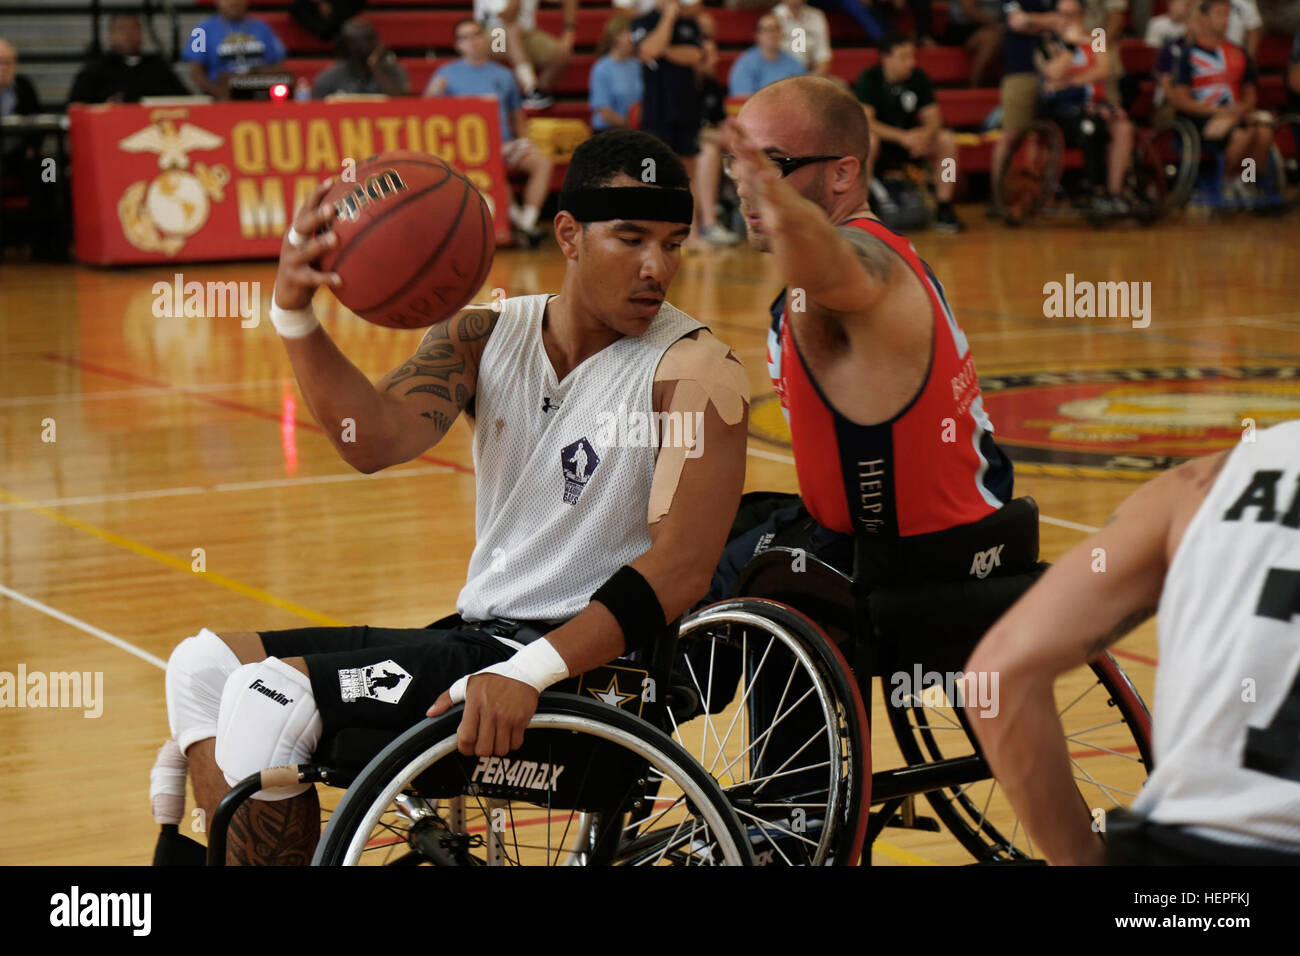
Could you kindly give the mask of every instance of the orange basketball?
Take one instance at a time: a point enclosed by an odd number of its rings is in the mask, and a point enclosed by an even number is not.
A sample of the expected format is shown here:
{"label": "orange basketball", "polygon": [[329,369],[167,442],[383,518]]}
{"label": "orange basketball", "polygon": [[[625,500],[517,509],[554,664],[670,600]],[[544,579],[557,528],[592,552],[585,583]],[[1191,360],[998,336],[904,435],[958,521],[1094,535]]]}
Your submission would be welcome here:
{"label": "orange basketball", "polygon": [[469,302],[486,280],[495,253],[492,221],[486,200],[462,173],[434,155],[411,151],[393,151],[370,158],[356,165],[354,181],[336,181],[323,199],[337,211],[332,227],[340,242],[320,259],[320,269],[339,273],[344,285],[335,292],[342,303],[370,323],[393,328],[424,328],[445,319]]}

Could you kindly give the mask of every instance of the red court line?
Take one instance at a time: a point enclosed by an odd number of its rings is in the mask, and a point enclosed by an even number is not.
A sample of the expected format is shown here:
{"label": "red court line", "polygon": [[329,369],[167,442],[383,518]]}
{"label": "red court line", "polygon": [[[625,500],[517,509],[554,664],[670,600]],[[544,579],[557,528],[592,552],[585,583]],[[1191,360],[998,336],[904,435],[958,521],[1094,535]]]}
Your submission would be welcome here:
{"label": "red court line", "polygon": [[1135,744],[1112,747],[1107,750],[1091,749],[1084,751],[1070,752],[1069,756],[1074,759],[1102,756],[1113,756],[1109,751],[1114,751],[1122,753],[1127,752],[1135,752],[1140,748]]}
{"label": "red court line", "polygon": [[[162,380],[155,380],[117,369],[53,353],[42,353],[41,359],[78,368],[88,372],[139,384],[172,389],[185,396],[205,403],[253,415],[283,424],[283,417],[281,411],[269,411],[246,404],[183,388]],[[473,468],[456,462],[424,454],[418,460],[447,467],[463,474],[474,474]],[[293,423],[298,427],[324,435],[324,430],[318,424],[295,417]]]}
{"label": "red court line", "polygon": [[1129,659],[1155,667],[1157,666],[1157,659],[1131,651],[1114,648],[1110,648],[1112,655]]}

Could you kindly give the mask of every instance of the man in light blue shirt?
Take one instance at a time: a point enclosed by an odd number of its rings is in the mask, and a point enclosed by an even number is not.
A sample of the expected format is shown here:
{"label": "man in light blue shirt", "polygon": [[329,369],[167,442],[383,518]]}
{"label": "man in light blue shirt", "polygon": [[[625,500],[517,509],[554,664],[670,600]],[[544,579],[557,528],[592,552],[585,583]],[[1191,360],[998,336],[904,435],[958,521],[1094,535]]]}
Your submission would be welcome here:
{"label": "man in light blue shirt", "polygon": [[807,70],[799,60],[781,49],[782,33],[780,23],[774,15],[766,14],[758,20],[756,35],[757,43],[741,55],[734,64],[730,73],[728,84],[730,94],[747,96],[772,83],[782,79],[805,74]]}
{"label": "man in light blue shirt", "polygon": [[192,79],[200,91],[219,99],[229,98],[226,82],[228,75],[255,72],[279,63],[286,57],[284,45],[266,22],[259,19],[247,17],[248,0],[216,0],[217,13],[199,23],[182,48],[181,59],[191,63]]}
{"label": "man in light blue shirt", "polygon": [[613,17],[605,33],[612,43],[609,53],[599,58],[592,68],[589,80],[589,104],[592,112],[591,125],[595,131],[628,126],[628,117],[632,106],[640,102],[643,92],[642,63],[634,56],[635,48],[631,38],[630,21],[625,15]]}
{"label": "man in light blue shirt", "polygon": [[423,94],[427,97],[445,95],[459,96],[490,95],[496,98],[500,114],[503,156],[507,170],[522,170],[528,174],[522,208],[512,205],[509,211],[510,220],[532,246],[543,237],[537,226],[538,216],[549,192],[553,165],[551,159],[536,148],[526,136],[526,122],[522,107],[522,98],[514,77],[509,69],[490,60],[488,37],[482,25],[471,19],[463,19],[454,26],[455,45],[462,58],[437,69]]}

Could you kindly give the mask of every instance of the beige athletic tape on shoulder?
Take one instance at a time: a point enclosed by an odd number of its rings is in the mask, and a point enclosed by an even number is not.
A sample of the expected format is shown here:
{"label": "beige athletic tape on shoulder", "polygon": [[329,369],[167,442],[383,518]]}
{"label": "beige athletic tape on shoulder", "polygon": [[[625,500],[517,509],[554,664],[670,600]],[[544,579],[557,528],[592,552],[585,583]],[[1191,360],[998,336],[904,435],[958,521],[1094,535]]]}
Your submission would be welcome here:
{"label": "beige athletic tape on shoulder", "polygon": [[[649,497],[648,524],[653,525],[662,519],[670,510],[686,459],[702,455],[702,417],[711,404],[726,425],[739,423],[750,400],[747,374],[743,365],[730,348],[703,330],[697,338],[683,338],[670,347],[663,357],[655,376],[655,381],[675,381],[676,385],[667,409],[669,414],[678,413],[677,441],[661,445]],[[667,430],[667,423],[661,419],[661,425]]]}

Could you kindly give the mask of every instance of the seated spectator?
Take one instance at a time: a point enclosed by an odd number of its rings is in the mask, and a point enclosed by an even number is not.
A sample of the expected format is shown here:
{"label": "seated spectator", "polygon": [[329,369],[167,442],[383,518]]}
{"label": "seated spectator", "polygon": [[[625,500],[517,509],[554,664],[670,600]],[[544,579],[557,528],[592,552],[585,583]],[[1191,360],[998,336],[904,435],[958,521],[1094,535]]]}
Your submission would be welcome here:
{"label": "seated spectator", "polygon": [[536,26],[536,15],[539,0],[474,0],[474,18],[488,30],[501,26],[505,31],[505,50],[499,51],[494,44],[491,50],[503,53],[502,59],[510,63],[524,93],[523,106],[529,109],[544,109],[553,104],[552,91],[571,60],[576,32],[578,0],[560,0],[563,7],[563,31],[559,39]]}
{"label": "seated spectator", "polygon": [[294,0],[290,10],[290,15],[299,25],[322,41],[333,43],[339,37],[344,23],[359,13],[365,4],[365,0]]}
{"label": "seated spectator", "polygon": [[[1104,78],[1105,94],[1109,103],[1121,105],[1120,81],[1124,74],[1122,59],[1119,53],[1119,43],[1124,33],[1129,7],[1129,0],[1080,0],[1083,9],[1082,32],[1092,46],[1097,46],[1096,39],[1104,39],[1107,53],[1113,49],[1114,55],[1108,57],[1109,75]],[[1099,36],[1098,30],[1104,31]]]}
{"label": "seated spectator", "polygon": [[[1175,73],[1190,41],[1190,36],[1197,31],[1196,25],[1201,15],[1195,5],[1195,0],[1188,0],[1188,10],[1181,25],[1183,34],[1169,38],[1160,48],[1152,70],[1155,87],[1153,94],[1153,125],[1157,128],[1162,128],[1173,123],[1177,116],[1177,112],[1170,98]],[[1173,0],[1170,8],[1172,13],[1174,5],[1181,0]],[[1154,24],[1157,18],[1153,18],[1150,23]],[[1147,39],[1152,38],[1149,32]]]}
{"label": "seated spectator", "polygon": [[1185,37],[1187,30],[1187,22],[1192,6],[1191,0],[1169,0],[1168,13],[1154,17],[1148,22],[1144,39],[1147,46],[1158,49],[1163,48],[1169,41]]}
{"label": "seated spectator", "polygon": [[782,32],[782,50],[799,60],[807,72],[826,77],[829,73],[832,57],[829,26],[826,16],[822,11],[810,6],[803,0],[785,0],[773,7],[772,14],[778,19]]}
{"label": "seated spectator", "polygon": [[871,143],[867,174],[869,181],[874,174],[897,169],[912,161],[930,160],[937,171],[951,168],[954,176],[935,175],[935,192],[937,201],[936,228],[945,231],[960,231],[965,227],[951,206],[956,187],[957,142],[953,132],[943,128],[941,111],[936,101],[933,83],[925,72],[916,66],[914,41],[891,33],[881,41],[881,61],[858,76],[855,91],[868,117],[871,134]]}
{"label": "seated spectator", "polygon": [[1001,0],[949,0],[949,18],[939,41],[945,46],[962,46],[972,62],[968,81],[971,87],[981,86],[992,79],[992,68],[1002,51]]}
{"label": "seated spectator", "polygon": [[[1049,44],[1047,56],[1037,56],[1037,63],[1042,85],[1041,109],[1063,127],[1071,144],[1083,146],[1096,192],[1093,202],[1094,211],[1103,215],[1126,215],[1129,209],[1123,197],[1123,183],[1131,162],[1134,134],[1133,125],[1124,112],[1107,94],[1106,80],[1111,76],[1110,53],[1094,50],[1091,36],[1084,26],[1084,10],[1079,0],[1059,0],[1056,10],[1062,20],[1059,41]],[[1104,162],[1100,154],[1102,143],[1108,139],[1108,147]]]}
{"label": "seated spectator", "polygon": [[17,62],[17,54],[15,49],[6,39],[0,38],[0,117],[33,114],[39,112],[39,102],[33,85],[27,77],[16,72]]}
{"label": "seated spectator", "polygon": [[698,74],[701,121],[699,136],[699,151],[692,179],[695,204],[695,215],[691,234],[686,244],[688,248],[698,249],[704,246],[727,246],[737,244],[742,238],[717,221],[718,192],[722,177],[722,126],[726,117],[726,89],[716,78],[718,55],[713,17],[702,10],[697,18],[701,29],[702,57]]}
{"label": "seated spectator", "polygon": [[599,57],[592,68],[589,81],[589,104],[592,112],[591,125],[594,131],[627,126],[631,109],[642,99],[642,64],[635,58],[630,28],[631,19],[626,14],[616,14],[609,19],[596,51]]}
{"label": "seated spectator", "polygon": [[313,97],[320,98],[337,93],[364,94],[385,94],[391,96],[405,96],[410,94],[409,80],[406,71],[393,52],[383,46],[373,25],[358,16],[344,23],[340,35],[340,44],[343,58],[320,73],[315,79],[312,92]]}
{"label": "seated spectator", "polygon": [[191,34],[182,51],[181,58],[191,63],[193,81],[200,91],[218,99],[229,99],[229,80],[232,75],[264,71],[285,59],[284,45],[263,20],[247,16],[248,0],[216,0],[217,13],[200,22]]}
{"label": "seated spectator", "polygon": [[1193,21],[1185,55],[1178,60],[1169,96],[1178,112],[1199,128],[1203,145],[1224,150],[1224,193],[1230,197],[1241,197],[1245,191],[1241,175],[1243,160],[1249,157],[1255,160],[1256,170],[1267,168],[1267,155],[1274,139],[1270,116],[1258,114],[1255,63],[1244,50],[1226,37],[1230,14],[1231,0],[1201,0],[1200,15]]}
{"label": "seated spectator", "polygon": [[1230,14],[1225,38],[1230,42],[1242,47],[1252,60],[1256,60],[1262,31],[1262,20],[1256,0],[1230,0]]}
{"label": "seated spectator", "polygon": [[147,96],[188,96],[189,91],[161,56],[142,53],[143,37],[140,18],[133,14],[117,14],[110,21],[107,33],[108,52],[89,63],[77,73],[69,94],[69,102],[84,103],[122,102],[134,103]]}
{"label": "seated spectator", "polygon": [[1288,110],[1292,112],[1300,111],[1300,27],[1297,27],[1293,40],[1289,57],[1287,72]]}
{"label": "seated spectator", "polygon": [[734,63],[729,75],[728,87],[731,95],[747,96],[772,83],[785,78],[806,74],[806,69],[798,59],[782,50],[782,30],[778,20],[773,14],[765,14],[758,20],[756,30],[756,45],[745,51]]}
{"label": "seated spectator", "polygon": [[878,17],[890,26],[890,32],[903,33],[903,28],[899,21],[899,16],[910,7],[912,17],[912,33],[922,45],[933,45],[932,16],[932,0],[874,0]]}
{"label": "seated spectator", "polygon": [[689,174],[694,176],[694,159],[699,151],[699,131],[701,123],[701,105],[695,72],[703,60],[703,42],[700,24],[692,14],[675,0],[657,0],[657,9],[631,22],[631,38],[642,66],[643,95],[640,128],[665,142],[685,163]]}
{"label": "seated spectator", "polygon": [[520,93],[510,70],[489,59],[489,42],[485,28],[473,20],[463,19],[454,26],[455,45],[461,59],[442,66],[434,73],[423,95],[430,96],[495,95],[500,113],[503,156],[507,170],[521,170],[528,174],[522,207],[511,206],[508,217],[530,245],[535,245],[544,237],[537,225],[540,210],[548,195],[553,164],[526,136],[526,122],[521,103]]}

